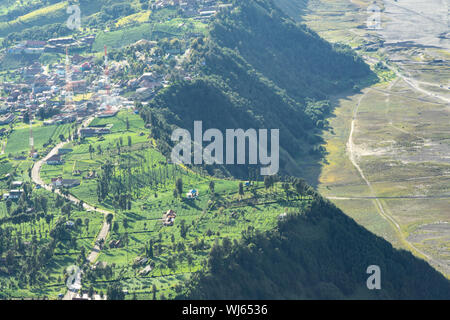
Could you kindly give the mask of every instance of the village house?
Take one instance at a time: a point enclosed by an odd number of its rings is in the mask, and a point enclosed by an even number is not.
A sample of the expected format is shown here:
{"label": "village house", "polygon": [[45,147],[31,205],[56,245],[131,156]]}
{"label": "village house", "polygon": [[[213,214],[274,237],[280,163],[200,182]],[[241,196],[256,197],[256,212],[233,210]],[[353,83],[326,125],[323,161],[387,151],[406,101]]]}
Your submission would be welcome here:
{"label": "village house", "polygon": [[53,156],[48,159],[47,159],[46,163],[49,165],[60,165],[64,163],[64,162],[60,155],[53,155]]}
{"label": "village house", "polygon": [[149,265],[147,266],[141,270],[139,271],[139,275],[142,276],[146,276],[152,269],[153,268]]}
{"label": "village house", "polygon": [[287,215],[286,211],[285,213],[283,213],[278,216],[278,220],[282,221],[286,219],[288,215]]}
{"label": "village house", "polygon": [[32,40],[26,40],[24,44],[26,48],[44,48],[44,47],[47,43],[46,41]]}
{"label": "village house", "polygon": [[36,75],[42,73],[43,70],[41,64],[37,62],[35,62],[31,65],[23,68],[23,75],[25,79],[28,83],[33,82],[34,82],[35,76]]}
{"label": "village house", "polygon": [[80,40],[80,42],[84,44],[91,45],[95,42],[95,37],[97,36],[93,35],[87,35],[89,36],[82,37]]}
{"label": "village house", "polygon": [[52,116],[52,120],[55,122],[53,123],[60,124],[71,123],[75,121],[76,121],[77,118],[76,115],[67,111],[66,114],[62,115],[57,115],[53,117]]}
{"label": "village house", "polygon": [[48,44],[51,45],[64,45],[71,44],[75,41],[73,37],[62,37],[60,38],[53,38],[48,40]]}
{"label": "village house", "polygon": [[55,123],[55,121],[53,120],[47,120],[43,122],[43,125],[46,126],[54,125]]}
{"label": "village house", "polygon": [[[81,301],[98,300],[107,300],[107,296],[105,295],[104,294],[102,298],[99,294],[94,294],[91,298],[87,292],[83,292],[82,294],[78,293],[77,293],[75,297],[72,298],[72,300],[77,301]],[[64,298],[64,295],[63,296]],[[61,298],[62,300],[62,297]]]}
{"label": "village house", "polygon": [[173,210],[169,209],[163,216],[163,222],[164,226],[172,226],[174,225],[175,217],[176,219],[176,214]]}
{"label": "village house", "polygon": [[20,190],[16,189],[13,189],[8,193],[3,194],[3,199],[7,200],[8,199],[16,200],[19,199],[23,192],[23,191],[21,188]]}
{"label": "village house", "polygon": [[156,81],[155,81],[144,80],[140,82],[139,85],[140,88],[147,88],[152,89],[152,90],[156,88],[161,87],[161,83]]}
{"label": "village house", "polygon": [[56,188],[62,188],[60,187],[68,188],[72,188],[80,185],[80,180],[74,179],[63,179],[60,177],[56,178],[52,178],[51,181],[52,186],[53,186]]}
{"label": "village house", "polygon": [[98,268],[101,269],[107,268],[105,267],[108,265],[107,262],[103,261],[97,261],[91,268],[94,270]]}
{"label": "village house", "polygon": [[44,48],[24,48],[23,52],[26,54],[42,54],[44,52]]}
{"label": "village house", "polygon": [[7,49],[8,54],[15,55],[17,55],[22,54],[25,48],[26,47],[22,44],[18,44],[16,45],[11,47]]}
{"label": "village house", "polygon": [[0,125],[5,125],[10,123],[14,121],[16,117],[14,114],[11,113],[4,116],[1,116],[0,119]]}
{"label": "village house", "polygon": [[18,188],[22,187],[23,183],[22,181],[13,181],[11,184],[11,188],[15,189],[19,189]]}
{"label": "village house", "polygon": [[189,199],[196,199],[199,195],[198,191],[195,189],[190,190],[186,195],[186,198]]}
{"label": "village house", "polygon": [[4,105],[0,106],[0,114],[6,114],[10,112],[11,111],[11,107],[8,105]]}
{"label": "village house", "polygon": [[112,248],[120,248],[121,246],[121,240],[111,240],[109,243],[109,247]]}
{"label": "village house", "polygon": [[92,170],[93,171],[89,171],[89,173],[84,177],[82,178],[88,180],[94,179],[98,176],[97,175],[96,171]]}
{"label": "village house", "polygon": [[76,81],[72,81],[71,84],[72,88],[75,93],[82,93],[86,91],[87,89],[87,85],[86,80],[80,80]]}
{"label": "village house", "polygon": [[113,117],[120,111],[117,109],[110,109],[112,110],[107,110],[103,111],[98,114],[98,118],[106,118]]}
{"label": "village house", "polygon": [[110,133],[110,129],[108,128],[82,128],[80,131],[80,133],[82,138],[87,137],[91,137],[100,135],[109,134]]}

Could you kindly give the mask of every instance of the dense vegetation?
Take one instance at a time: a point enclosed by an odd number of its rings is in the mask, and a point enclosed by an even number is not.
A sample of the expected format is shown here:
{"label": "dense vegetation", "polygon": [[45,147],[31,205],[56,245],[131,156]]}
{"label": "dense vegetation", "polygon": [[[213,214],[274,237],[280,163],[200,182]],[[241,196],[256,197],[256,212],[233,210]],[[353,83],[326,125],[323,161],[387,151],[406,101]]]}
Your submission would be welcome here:
{"label": "dense vegetation", "polygon": [[[269,0],[234,1],[233,10],[221,12],[211,25],[208,37],[202,38],[204,23],[181,17],[174,6],[150,12],[148,0],[79,0],[83,10],[81,34],[70,30],[62,23],[67,19],[66,7],[73,1],[31,0],[18,7],[8,0],[8,7],[0,3],[0,36],[4,36],[3,46],[7,48],[22,40],[44,40],[59,36],[96,34],[93,48],[82,48],[84,53],[99,51],[107,44],[110,60],[127,62],[128,66],[110,75],[113,83],[124,83],[148,73],[166,85],[146,107],[138,103],[140,117],[131,110],[122,110],[112,118],[97,118],[90,123],[91,127],[110,127],[112,133],[97,137],[79,138],[74,125],[45,126],[37,120],[33,128],[36,149],[43,156],[60,141],[71,140],[63,146],[71,151],[63,156],[64,162],[57,165],[44,164],[40,174],[47,185],[56,177],[79,180],[79,185],[50,192],[31,183],[30,170],[34,162],[28,158],[29,117],[24,115],[23,122],[3,126],[9,132],[0,161],[0,189],[6,193],[16,187],[14,181],[24,181],[21,197],[0,202],[0,299],[19,299],[25,297],[55,297],[66,292],[69,265],[78,265],[83,272],[82,290],[92,296],[95,292],[116,299],[214,298],[290,299],[338,298],[448,298],[449,283],[428,265],[404,251],[397,251],[387,242],[366,231],[321,197],[301,179],[285,176],[285,173],[303,176],[306,170],[297,164],[299,159],[311,162],[321,159],[323,149],[319,135],[326,126],[331,107],[327,96],[341,91],[358,88],[359,81],[371,74],[368,66],[345,46],[328,44],[312,31],[289,18]],[[190,168],[169,164],[170,134],[175,126],[191,129],[195,120],[203,120],[204,129],[251,128],[279,128],[281,132],[281,165],[283,175],[264,178],[245,166]],[[382,269],[382,291],[368,291],[366,287],[366,268],[374,263]],[[1,63],[8,71],[31,62],[37,57],[5,56]],[[94,72],[86,77],[89,84],[102,73],[103,61],[100,53],[94,60]],[[283,9],[302,6],[306,0],[273,0]],[[45,120],[60,111],[51,108],[38,111],[36,119]],[[97,241],[97,236],[104,219],[110,228],[108,238]],[[108,211],[106,215],[83,210],[83,202]],[[102,249],[95,261],[87,259],[95,243]],[[58,61],[59,55],[47,53],[41,56],[40,61]],[[66,198],[69,194],[81,200],[81,204],[74,205]],[[124,95],[130,97],[136,89],[125,86]],[[170,212],[176,213],[176,220],[167,221]],[[140,39],[158,40],[130,45]],[[221,179],[225,175],[243,179]],[[195,198],[188,197],[197,190]]]}
{"label": "dense vegetation", "polygon": [[[285,220],[279,222],[275,230],[263,233],[250,229],[245,232],[240,242],[223,241],[214,245],[208,259],[209,272],[199,272],[188,284],[180,298],[199,299],[384,299],[450,299],[450,282],[425,262],[416,258],[409,252],[396,250],[385,240],[372,234],[354,222],[328,201],[316,198],[310,208],[296,214],[289,215]],[[367,290],[366,281],[369,276],[365,271],[369,265],[378,265],[381,270],[381,290]]]}
{"label": "dense vegetation", "polygon": [[[91,244],[89,240],[95,238],[101,219],[87,217],[84,211],[58,195],[53,195],[41,190],[32,189],[31,185],[27,183],[23,186],[24,192],[18,200],[8,200],[0,205],[0,299],[37,296],[42,297],[48,294],[55,295],[55,283],[62,287],[67,276],[64,270],[68,263],[74,264],[85,259],[85,255]],[[72,220],[75,224],[69,228],[67,223]]]}
{"label": "dense vegetation", "polygon": [[[280,128],[282,154],[281,165],[285,173],[302,174],[302,169],[292,170],[291,158],[310,157],[320,157],[318,130],[326,126],[326,119],[331,109],[326,99],[329,95],[345,89],[352,89],[357,81],[370,73],[369,67],[348,48],[341,46],[332,46],[306,27],[298,24],[286,16],[269,0],[255,0],[237,3],[232,11],[221,12],[212,25],[208,39],[197,39],[192,46],[193,52],[185,62],[187,69],[199,75],[194,81],[180,81],[160,92],[143,116],[147,122],[156,117],[161,122],[189,129],[193,128],[193,120],[202,120],[205,128],[217,128],[223,130],[227,128]],[[162,144],[169,141],[170,130],[166,129],[155,133]],[[245,168],[229,168],[235,176],[247,175]]]}

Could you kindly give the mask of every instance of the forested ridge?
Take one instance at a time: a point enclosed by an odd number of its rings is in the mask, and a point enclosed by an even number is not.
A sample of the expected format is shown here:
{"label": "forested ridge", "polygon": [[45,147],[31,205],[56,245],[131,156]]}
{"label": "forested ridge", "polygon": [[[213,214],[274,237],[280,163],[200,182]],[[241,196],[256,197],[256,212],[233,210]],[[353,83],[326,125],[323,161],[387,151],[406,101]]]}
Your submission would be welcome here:
{"label": "forested ridge", "polygon": [[[308,28],[293,21],[269,0],[236,1],[232,10],[221,12],[212,24],[209,35],[206,39],[200,38],[192,44],[192,51],[185,63],[187,69],[198,75],[193,81],[181,80],[161,91],[150,103],[144,114],[144,120],[158,122],[160,128],[163,124],[191,129],[195,120],[202,120],[205,128],[217,128],[223,130],[227,128],[255,128],[280,129],[281,165],[283,173],[302,175],[301,169],[289,170],[293,158],[304,157],[320,158],[324,149],[320,147],[321,140],[318,134],[327,124],[326,119],[331,110],[327,99],[330,94],[353,88],[360,79],[367,77],[370,73],[369,67],[347,47],[329,44]],[[155,129],[154,134],[166,155],[170,147],[164,147],[170,140],[170,129]],[[227,168],[235,176],[244,177],[248,172],[242,167]]]}
{"label": "forested ridge", "polygon": [[[369,232],[343,213],[330,202],[317,196],[309,209],[292,214],[278,223],[278,227],[274,230],[264,233],[249,229],[243,233],[241,240],[232,242],[226,239],[214,245],[208,258],[208,270],[196,273],[184,289],[184,293],[179,295],[178,299],[376,299],[450,299],[450,282],[426,262],[413,256],[410,252],[395,249],[385,240]],[[369,276],[366,272],[369,265],[378,265],[381,271],[381,290],[369,290],[365,284]]]}

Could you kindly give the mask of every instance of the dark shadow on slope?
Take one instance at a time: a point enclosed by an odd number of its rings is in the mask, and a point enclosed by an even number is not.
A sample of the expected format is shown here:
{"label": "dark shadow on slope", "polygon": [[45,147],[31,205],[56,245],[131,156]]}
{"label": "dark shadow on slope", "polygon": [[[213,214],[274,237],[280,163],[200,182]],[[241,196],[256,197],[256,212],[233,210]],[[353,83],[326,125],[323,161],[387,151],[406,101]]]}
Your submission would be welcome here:
{"label": "dark shadow on slope", "polygon": [[[274,230],[262,233],[251,229],[246,230],[238,244],[225,239],[219,244],[214,245],[209,256],[207,270],[197,273],[187,284],[179,299],[249,299],[253,300],[266,299],[450,299],[450,281],[434,269],[425,261],[415,257],[408,251],[394,249],[390,243],[366,230],[328,201],[315,194],[315,199],[310,209],[291,215],[278,223],[278,227]],[[366,272],[369,266],[376,266],[380,268],[381,290],[370,290],[367,286],[367,281],[370,275]]]}

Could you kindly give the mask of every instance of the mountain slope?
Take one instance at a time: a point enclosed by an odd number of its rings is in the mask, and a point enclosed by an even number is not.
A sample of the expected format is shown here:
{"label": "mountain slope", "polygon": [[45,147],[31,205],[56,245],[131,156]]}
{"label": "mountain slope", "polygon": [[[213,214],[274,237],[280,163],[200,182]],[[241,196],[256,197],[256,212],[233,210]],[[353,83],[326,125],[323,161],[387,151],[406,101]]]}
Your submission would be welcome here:
{"label": "mountain slope", "polygon": [[[280,160],[284,173],[302,175],[302,169],[295,166],[294,158],[304,157],[321,158],[318,146],[320,139],[317,135],[326,123],[325,119],[330,111],[329,105],[325,100],[329,94],[352,88],[359,79],[367,77],[371,70],[347,48],[331,45],[307,28],[294,22],[269,0],[252,0],[244,2],[235,2],[232,10],[219,13],[212,26],[207,40],[200,39],[193,44],[193,52],[185,62],[186,69],[199,76],[193,81],[182,81],[161,91],[150,104],[149,113],[169,124],[192,130],[193,120],[202,120],[205,128],[217,128],[223,130],[227,128],[257,128],[280,129],[282,156]],[[246,175],[245,168],[227,168],[237,176]],[[168,143],[170,139],[166,129],[157,137]]]}
{"label": "mountain slope", "polygon": [[302,19],[301,17],[302,13],[306,8],[309,0],[274,0],[274,1],[278,7],[297,21],[301,21]]}
{"label": "mountain slope", "polygon": [[[305,26],[296,23],[288,17],[270,1],[264,0],[245,1],[229,14],[225,14],[217,20],[211,31],[211,40],[216,43],[222,48],[229,48],[239,53],[243,59],[264,76],[272,81],[280,88],[286,90],[288,94],[294,98],[305,98],[324,99],[328,95],[349,87],[356,79],[366,76],[369,70],[362,60],[356,56],[348,49],[334,47]],[[215,73],[214,66],[209,71]]]}
{"label": "mountain slope", "polygon": [[[187,285],[184,293],[177,298],[200,299],[450,299],[450,282],[425,262],[416,258],[410,252],[396,250],[385,240],[374,235],[357,224],[329,202],[317,198],[310,209],[295,215],[289,216],[285,221],[279,222],[277,230],[264,233],[248,231],[244,233],[241,242],[232,244],[225,240],[213,247],[209,257],[207,272],[198,273]],[[370,265],[379,265],[381,272],[381,290],[369,290],[365,284],[370,275],[365,272]]]}

